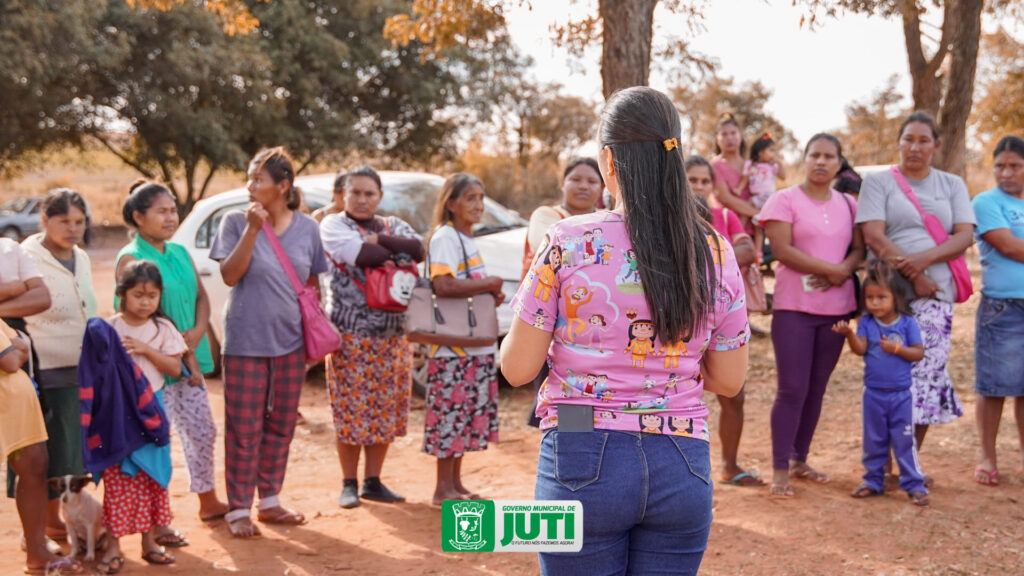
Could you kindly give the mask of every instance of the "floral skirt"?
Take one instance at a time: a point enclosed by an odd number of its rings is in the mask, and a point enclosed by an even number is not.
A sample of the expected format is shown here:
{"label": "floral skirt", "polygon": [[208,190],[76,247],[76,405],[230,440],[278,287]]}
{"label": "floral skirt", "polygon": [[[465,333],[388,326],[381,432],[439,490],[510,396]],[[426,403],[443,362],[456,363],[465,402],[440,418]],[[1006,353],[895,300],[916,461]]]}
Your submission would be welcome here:
{"label": "floral skirt", "polygon": [[460,457],[466,452],[486,449],[488,442],[498,442],[497,373],[493,354],[444,358],[431,358],[428,368],[423,452],[441,458]]}
{"label": "floral skirt", "polygon": [[102,480],[105,486],[103,501],[103,524],[113,538],[120,538],[126,535],[145,533],[155,526],[169,526],[171,522],[168,491],[140,469],[133,478],[121,471],[120,465],[114,465],[103,471]]}
{"label": "floral skirt", "polygon": [[397,437],[406,435],[408,402],[411,384],[412,354],[405,336],[385,337],[370,337],[343,333],[339,350],[328,356],[326,364],[326,382],[338,441],[352,445],[374,445],[390,443]]}
{"label": "floral skirt", "polygon": [[920,329],[925,351],[924,358],[912,366],[913,420],[915,425],[943,424],[952,421],[963,415],[962,404],[955,390],[947,369],[950,348],[953,312],[953,304],[933,299],[916,299],[911,304],[911,309]]}

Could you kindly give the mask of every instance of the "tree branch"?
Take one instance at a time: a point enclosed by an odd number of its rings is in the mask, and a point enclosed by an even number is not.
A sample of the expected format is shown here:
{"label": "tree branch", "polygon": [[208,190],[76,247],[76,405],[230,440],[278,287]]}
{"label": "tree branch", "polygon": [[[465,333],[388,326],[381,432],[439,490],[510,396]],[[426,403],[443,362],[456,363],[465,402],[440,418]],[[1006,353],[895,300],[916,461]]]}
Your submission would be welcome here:
{"label": "tree branch", "polygon": [[933,77],[938,71],[949,50],[952,39],[953,27],[951,15],[953,0],[946,0],[943,4],[943,12],[942,31],[936,52],[928,63],[926,69],[925,73]]}
{"label": "tree branch", "polygon": [[154,178],[153,173],[137,162],[128,157],[126,154],[119,150],[104,137],[98,134],[90,134],[91,136],[102,144],[111,152],[125,163],[136,170],[145,177],[150,179]]}

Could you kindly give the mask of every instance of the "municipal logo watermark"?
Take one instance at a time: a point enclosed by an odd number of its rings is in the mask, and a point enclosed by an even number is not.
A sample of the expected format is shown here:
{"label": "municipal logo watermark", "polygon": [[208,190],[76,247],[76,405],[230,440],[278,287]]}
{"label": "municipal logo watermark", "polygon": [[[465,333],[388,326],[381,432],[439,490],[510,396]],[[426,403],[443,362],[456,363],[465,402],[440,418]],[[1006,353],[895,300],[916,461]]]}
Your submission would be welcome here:
{"label": "municipal logo watermark", "polygon": [[529,501],[483,500],[479,501],[444,501],[442,509],[442,550],[450,552],[576,552],[582,549],[583,511],[580,501]]}

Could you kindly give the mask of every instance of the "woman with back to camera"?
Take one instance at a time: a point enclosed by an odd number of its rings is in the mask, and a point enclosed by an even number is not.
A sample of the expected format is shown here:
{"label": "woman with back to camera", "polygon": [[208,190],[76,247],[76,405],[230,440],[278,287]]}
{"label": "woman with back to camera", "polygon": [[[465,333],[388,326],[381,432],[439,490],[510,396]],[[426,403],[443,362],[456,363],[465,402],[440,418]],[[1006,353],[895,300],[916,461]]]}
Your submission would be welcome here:
{"label": "woman with back to camera", "polygon": [[306,516],[283,506],[279,498],[298,415],[297,411],[306,370],[302,318],[295,290],[266,233],[274,234],[297,277],[311,287],[319,287],[318,275],[328,270],[316,220],[298,211],[302,197],[295,186],[293,161],[281,146],[260,151],[249,164],[247,185],[251,203],[245,211],[232,211],[224,216],[210,251],[210,258],[219,261],[222,278],[231,289],[224,315],[223,363],[225,416],[225,472],[230,511],[225,515],[232,536],[246,538],[262,535],[249,516],[256,489],[260,496],[258,520],[267,524],[304,525]]}
{"label": "woman with back to camera", "polygon": [[[47,444],[49,459],[48,477],[80,475],[85,472],[82,454],[77,369],[81,352],[81,343],[88,318],[96,315],[97,303],[92,283],[90,257],[80,248],[88,222],[88,207],[83,197],[73,190],[62,188],[50,191],[41,207],[42,231],[25,239],[22,247],[35,264],[51,296],[51,306],[44,311],[24,318],[39,360],[35,373],[49,437]],[[60,540],[66,535],[65,525],[61,518],[59,494],[50,489],[46,532]]]}
{"label": "woman with back to camera", "polygon": [[[360,504],[360,498],[388,503],[405,501],[405,497],[389,489],[380,480],[382,467],[389,447],[395,438],[406,434],[412,363],[411,349],[403,331],[404,312],[377,310],[367,306],[366,271],[404,257],[417,263],[423,260],[423,240],[408,223],[396,217],[381,217],[376,213],[383,196],[381,180],[377,172],[369,166],[356,166],[344,176],[341,183],[345,212],[327,215],[321,223],[320,232],[324,247],[333,264],[328,312],[332,321],[342,334],[340,349],[327,357],[326,382],[335,425],[337,450],[343,474],[343,486],[338,502],[342,508],[354,508]],[[361,452],[365,456],[363,488],[358,490],[357,471]]]}
{"label": "woman with back to camera", "polygon": [[[570,218],[554,224],[513,302],[516,318],[502,346],[503,372],[513,386],[528,382],[546,360],[552,370],[539,393],[538,410],[544,435],[539,456],[535,497],[542,500],[580,500],[584,509],[582,549],[579,553],[540,553],[542,574],[651,573],[696,574],[710,531],[712,485],[706,407],[700,398],[704,390],[728,396],[738,394],[746,373],[748,329],[742,279],[730,244],[702,217],[696,196],[689,190],[679,148],[680,119],[667,96],[644,86],[617,91],[607,102],[601,118],[599,164],[619,209]],[[614,248],[607,261],[578,261],[572,266],[558,259],[566,240],[599,229]],[[602,316],[608,329],[593,340],[571,337],[555,323],[571,309],[581,318]],[[538,286],[553,258],[559,261],[550,290]]]}
{"label": "woman with back to camera", "polygon": [[982,264],[982,295],[976,317],[975,363],[976,377],[975,390],[977,394],[976,422],[981,443],[981,459],[974,471],[974,481],[987,486],[998,486],[1000,482],[996,453],[996,441],[1005,399],[1012,397],[1020,447],[1018,467],[1024,470],[1024,377],[1024,356],[1021,344],[1024,339],[1024,139],[1016,136],[1006,136],[999,141],[993,152],[993,169],[997,186],[976,196],[972,203],[978,223],[977,232]]}
{"label": "woman with back to camera", "polygon": [[775,193],[762,209],[760,218],[778,260],[771,334],[777,369],[777,392],[771,414],[773,477],[769,495],[779,498],[792,498],[794,494],[790,476],[822,484],[828,481],[827,475],[811,467],[807,462],[814,433],[819,419],[826,386],[844,345],[844,337],[831,330],[836,321],[848,320],[857,307],[852,274],[863,260],[864,246],[860,232],[855,226],[856,202],[850,197],[832,190],[830,186],[841,164],[841,143],[832,135],[820,133],[811,137],[804,151],[805,177],[801,184]]}
{"label": "woman with back to camera", "polygon": [[[958,293],[948,261],[961,256],[972,243],[975,219],[966,185],[960,177],[931,167],[931,160],[939,145],[940,137],[937,125],[931,116],[923,112],[914,112],[903,121],[898,134],[900,161],[895,172],[889,170],[868,174],[862,183],[857,218],[868,246],[877,257],[888,260],[912,283],[915,292],[911,307],[920,328],[925,347],[925,358],[913,365],[913,383],[915,436],[919,449],[931,424],[947,423],[961,416],[964,411],[947,370],[951,339],[954,302]],[[936,216],[949,237],[938,245],[925,226],[922,216],[903,190],[904,185],[913,191],[925,213]],[[932,479],[926,475],[926,485],[930,485]]]}

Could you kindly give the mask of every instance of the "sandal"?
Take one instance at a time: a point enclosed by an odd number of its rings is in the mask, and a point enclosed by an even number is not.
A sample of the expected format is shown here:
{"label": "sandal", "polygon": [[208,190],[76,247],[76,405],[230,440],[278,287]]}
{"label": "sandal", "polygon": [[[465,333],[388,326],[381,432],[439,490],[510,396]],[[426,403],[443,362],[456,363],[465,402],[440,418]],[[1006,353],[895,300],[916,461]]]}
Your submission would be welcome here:
{"label": "sandal", "polygon": [[927,492],[921,491],[917,491],[909,493],[908,492],[908,496],[914,505],[918,506],[923,507],[929,506],[930,500]]}
{"label": "sandal", "polygon": [[[303,514],[287,508],[279,507],[272,508],[267,511],[260,511],[256,517],[261,523],[297,526],[302,525],[306,523],[306,519]],[[275,513],[263,513],[275,510],[278,511]]]}
{"label": "sandal", "polygon": [[245,539],[263,536],[258,527],[247,517],[243,518],[228,522],[228,528],[233,537]]}
{"label": "sandal", "polygon": [[879,496],[881,496],[885,493],[881,490],[878,490],[865,483],[861,483],[850,495],[854,498],[860,499]]}
{"label": "sandal", "polygon": [[795,497],[795,492],[791,484],[780,484],[772,483],[770,487],[769,497],[777,499],[791,499]]}
{"label": "sandal", "polygon": [[81,573],[83,569],[82,565],[78,562],[70,558],[62,557],[62,558],[48,562],[42,567],[34,568],[24,567],[24,574],[41,575],[49,575],[76,574]]}
{"label": "sandal", "polygon": [[979,484],[991,487],[998,487],[1000,483],[999,474],[998,470],[987,470],[979,466],[974,469],[974,481]]}
{"label": "sandal", "polygon": [[805,465],[805,466],[792,471],[790,475],[795,478],[809,481],[820,484],[824,484],[829,482],[829,477],[825,474]]}
{"label": "sandal", "polygon": [[734,476],[730,479],[721,481],[723,484],[746,487],[756,487],[765,486],[765,481],[758,477],[756,472],[752,471],[744,471]]}
{"label": "sandal", "polygon": [[146,552],[142,555],[142,559],[149,564],[154,565],[168,565],[175,562],[175,558],[161,549],[154,549]]}
{"label": "sandal", "polygon": [[172,529],[172,530],[159,535],[154,538],[154,541],[159,545],[174,548],[188,546],[189,542],[184,538],[180,532]]}
{"label": "sandal", "polygon": [[96,566],[96,571],[102,574],[107,574],[107,575],[119,573],[123,566],[125,561],[123,557],[119,556],[117,556],[105,561],[100,561]]}

